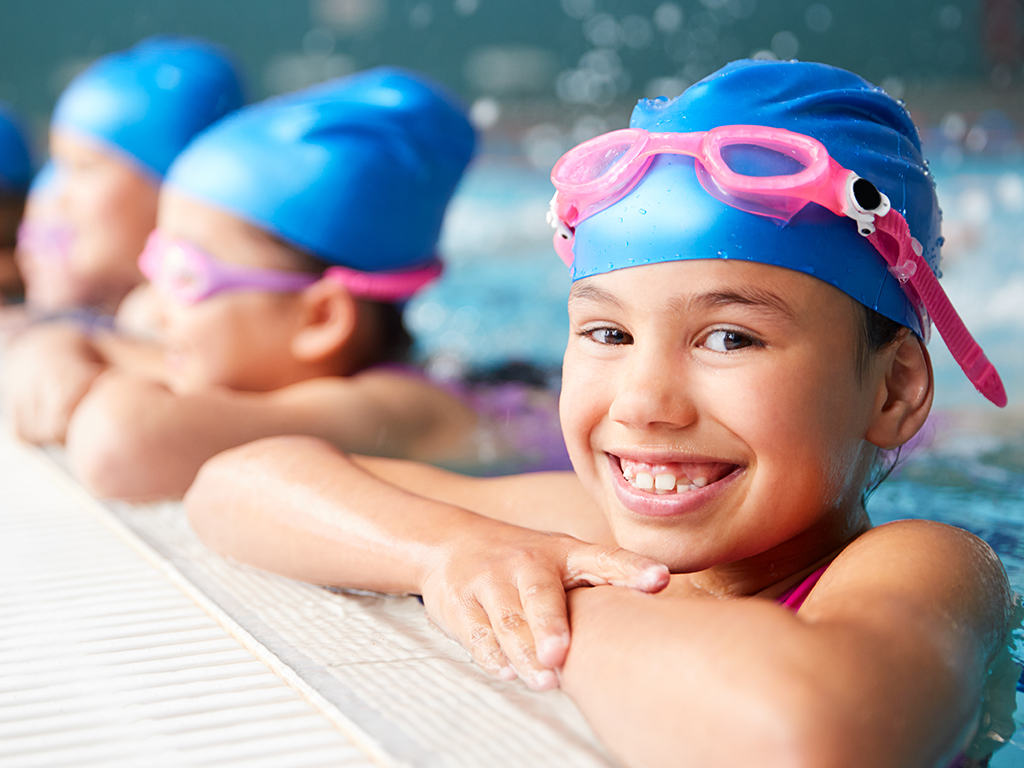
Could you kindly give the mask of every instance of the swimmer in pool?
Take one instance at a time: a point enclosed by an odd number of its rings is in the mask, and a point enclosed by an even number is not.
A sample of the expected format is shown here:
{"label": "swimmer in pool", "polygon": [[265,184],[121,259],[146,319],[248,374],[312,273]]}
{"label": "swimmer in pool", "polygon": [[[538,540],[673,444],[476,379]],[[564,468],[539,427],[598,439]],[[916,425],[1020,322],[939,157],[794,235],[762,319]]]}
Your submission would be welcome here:
{"label": "swimmer in pool", "polygon": [[129,49],[102,57],[76,77],[57,100],[50,126],[50,154],[57,171],[58,207],[73,235],[66,252],[60,257],[23,258],[28,309],[40,316],[84,307],[101,314],[112,314],[128,292],[143,280],[135,263],[155,222],[159,184],[173,160],[195,134],[244,103],[238,73],[225,51],[209,43],[193,38],[152,37]]}
{"label": "swimmer in pool", "polygon": [[935,279],[940,247],[939,211],[914,124],[903,106],[854,74],[816,63],[740,61],[716,72],[675,99],[641,100],[628,130],[604,135],[569,152],[554,168],[556,249],[571,266],[570,335],[564,361],[560,416],[575,471],[477,480],[410,463],[351,457],[308,437],[264,440],[216,456],[204,467],[184,500],[194,529],[214,552],[313,583],[422,595],[427,612],[491,674],[542,689],[561,684],[613,752],[629,766],[979,766],[1004,733],[989,733],[985,673],[1003,646],[1013,608],[1006,575],[992,549],[968,532],[923,520],[871,526],[864,497],[930,413],[934,384],[926,342],[932,321],[986,398],[1006,403],[998,376],[961,324]]}
{"label": "swimmer in pool", "polygon": [[12,109],[6,104],[0,101],[0,300],[18,300],[23,294],[23,284],[15,262],[14,253],[18,228],[21,221],[27,193],[32,177],[32,159],[24,129]]}
{"label": "swimmer in pool", "polygon": [[[181,497],[206,459],[227,448],[272,434],[316,435],[348,450],[464,466],[475,464],[482,421],[468,402],[401,361],[411,341],[402,324],[402,303],[441,274],[437,242],[446,206],[473,153],[475,137],[462,106],[437,85],[403,70],[381,67],[246,108],[202,134],[175,160],[162,187],[157,225],[139,261],[160,297],[163,308],[163,368],[141,376],[138,367],[103,358],[106,339],[78,337],[80,362],[97,372],[112,361],[116,365],[92,382],[69,418],[65,440],[72,470],[95,494],[132,499]],[[48,428],[29,403],[18,423],[28,435],[38,421]]]}

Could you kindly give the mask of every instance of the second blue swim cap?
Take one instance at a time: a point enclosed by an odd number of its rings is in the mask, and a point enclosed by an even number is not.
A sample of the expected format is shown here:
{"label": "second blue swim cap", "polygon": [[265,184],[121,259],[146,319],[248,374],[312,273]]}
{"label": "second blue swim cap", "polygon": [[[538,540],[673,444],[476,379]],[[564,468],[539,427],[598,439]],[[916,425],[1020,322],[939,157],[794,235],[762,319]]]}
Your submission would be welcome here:
{"label": "second blue swim cap", "polygon": [[[850,220],[810,203],[786,224],[731,207],[707,193],[698,181],[692,157],[665,154],[656,156],[642,181],[623,200],[579,223],[575,233],[573,279],[636,265],[686,259],[721,258],[740,259],[786,267],[824,279],[866,306],[924,336],[922,321],[881,256]],[[732,63],[686,90],[678,99],[642,100],[634,110],[630,126],[653,132],[695,132],[726,125],[760,125],[781,128],[817,138],[839,164],[874,183],[906,218],[912,234],[923,246],[925,260],[937,272],[940,256],[940,215],[933,180],[922,157],[918,132],[905,108],[881,90],[852,73],[826,65],[802,62],[745,60]],[[744,170],[754,176],[780,172],[776,167]]]}
{"label": "second blue swim cap", "polygon": [[84,136],[128,158],[159,178],[165,174],[172,161],[194,135],[244,103],[238,72],[224,50],[203,40],[160,36],[147,39],[129,49],[102,57],[75,78],[57,100],[50,127]]}
{"label": "second blue swim cap", "polygon": [[23,127],[11,108],[0,101],[0,194],[25,194],[32,179],[32,162],[27,139]]}
{"label": "second blue swim cap", "polygon": [[476,137],[461,104],[435,84],[409,72],[391,68],[379,68],[334,80],[246,108],[201,134],[173,164],[166,183],[180,193],[225,210],[331,264],[369,272],[410,269],[431,264],[447,203],[472,155]]}

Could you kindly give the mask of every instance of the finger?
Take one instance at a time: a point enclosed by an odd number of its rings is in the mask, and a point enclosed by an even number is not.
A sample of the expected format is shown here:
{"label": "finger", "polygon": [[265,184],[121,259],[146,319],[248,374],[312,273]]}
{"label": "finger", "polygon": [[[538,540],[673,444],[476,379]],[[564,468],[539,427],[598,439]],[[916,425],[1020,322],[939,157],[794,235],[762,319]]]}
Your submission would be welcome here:
{"label": "finger", "polygon": [[565,592],[563,587],[556,575],[548,573],[533,578],[523,577],[520,584],[520,597],[524,614],[535,644],[535,652],[538,662],[545,667],[552,669],[560,667],[564,664],[570,641],[570,633]]}
{"label": "finger", "polygon": [[475,599],[454,622],[453,634],[470,652],[475,662],[489,674],[507,681],[514,680],[518,675],[500,646],[486,612]]}
{"label": "finger", "polygon": [[537,657],[534,638],[520,603],[518,590],[510,586],[495,593],[490,601],[486,600],[482,603],[498,643],[519,676],[529,687],[538,690],[547,690],[558,686],[557,675],[548,667],[540,663]]}
{"label": "finger", "polygon": [[670,576],[667,566],[648,558],[618,547],[591,545],[570,551],[566,561],[565,587],[570,588],[586,584],[595,586],[608,585],[627,587],[650,593],[658,592],[668,585]]}

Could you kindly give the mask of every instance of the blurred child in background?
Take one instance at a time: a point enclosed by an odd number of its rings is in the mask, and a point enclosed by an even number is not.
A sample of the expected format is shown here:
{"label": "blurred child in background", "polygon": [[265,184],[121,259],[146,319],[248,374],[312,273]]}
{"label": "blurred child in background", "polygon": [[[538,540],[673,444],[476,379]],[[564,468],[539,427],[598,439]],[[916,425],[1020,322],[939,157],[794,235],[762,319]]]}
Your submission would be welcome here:
{"label": "blurred child in background", "polygon": [[21,298],[23,290],[23,284],[15,262],[14,253],[18,228],[22,218],[26,195],[32,176],[32,162],[27,139],[18,119],[8,105],[0,102],[0,297],[6,300]]}
{"label": "blurred child in background", "polygon": [[152,37],[127,50],[104,56],[76,77],[58,99],[51,121],[50,152],[56,171],[56,207],[72,234],[66,252],[27,250],[22,259],[28,305],[39,314],[85,307],[101,314],[112,314],[126,294],[143,280],[135,263],[155,222],[159,183],[173,160],[194,135],[244,102],[238,74],[226,51],[199,39]]}
{"label": "blurred child in background", "polygon": [[181,496],[205,459],[226,448],[272,434],[313,434],[349,450],[464,466],[476,465],[485,442],[489,461],[506,453],[492,444],[496,434],[465,399],[428,380],[421,372],[401,364],[411,341],[402,324],[401,304],[441,272],[436,246],[446,206],[472,154],[475,138],[462,106],[432,83],[400,70],[377,69],[247,107],[204,132],[173,162],[161,191],[157,226],[139,262],[161,298],[165,355],[161,371],[117,364],[103,335],[69,337],[84,383],[79,397],[40,406],[37,387],[25,387],[12,404],[18,429],[32,440],[58,439],[64,423],[72,470],[97,494],[134,499]]}

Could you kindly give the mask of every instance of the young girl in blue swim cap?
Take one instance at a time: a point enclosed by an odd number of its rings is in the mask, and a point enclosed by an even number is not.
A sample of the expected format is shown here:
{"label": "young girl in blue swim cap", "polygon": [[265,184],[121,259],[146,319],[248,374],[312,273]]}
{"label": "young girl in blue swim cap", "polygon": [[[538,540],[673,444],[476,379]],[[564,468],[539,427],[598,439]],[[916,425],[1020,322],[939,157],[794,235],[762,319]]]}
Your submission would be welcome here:
{"label": "young girl in blue swim cap", "polygon": [[111,314],[125,295],[142,280],[135,263],[155,222],[158,188],[172,161],[194,135],[244,103],[237,70],[224,49],[198,39],[161,36],[149,38],[126,50],[103,56],[78,75],[59,97],[52,116],[50,130],[50,154],[57,170],[61,211],[72,233],[64,255],[44,254],[26,261],[28,307],[38,313],[50,313],[85,307]]}
{"label": "young girl in blue swim cap", "polygon": [[1013,605],[1004,569],[988,546],[963,530],[920,520],[872,527],[863,500],[886,456],[917,434],[932,407],[933,377],[925,342],[933,318],[967,373],[990,400],[1006,403],[997,373],[959,321],[934,278],[939,248],[938,207],[913,124],[901,105],[851,73],[814,63],[744,61],[713,74],[676,99],[640,102],[629,132],[608,134],[571,151],[554,169],[556,244],[575,276],[569,300],[570,336],[564,362],[560,417],[575,472],[477,480],[413,464],[345,456],[321,442],[293,437],[261,441],[218,456],[204,467],[185,500],[195,530],[211,548],[239,560],[315,583],[420,594],[433,620],[465,644],[481,667],[505,680],[520,676],[533,688],[564,687],[611,750],[630,766],[937,766],[978,764],[1007,734],[992,715],[995,680],[1013,685],[1016,675],[985,677],[1005,642]]}
{"label": "young girl in blue swim cap", "polygon": [[489,419],[464,398],[402,362],[411,341],[402,324],[402,304],[442,272],[436,244],[448,202],[472,155],[475,137],[462,106],[436,85],[409,72],[381,67],[242,109],[198,137],[172,164],[161,190],[158,223],[138,262],[159,298],[162,320],[157,361],[109,334],[65,339],[85,370],[83,393],[58,408],[35,408],[29,399],[14,420],[22,435],[37,441],[64,437],[54,425],[64,419],[71,469],[98,495],[130,498],[181,497],[203,462],[221,450],[270,434],[316,434],[347,450],[438,462],[463,467],[504,460],[521,467],[535,460],[496,440],[493,455],[481,458],[480,449],[492,436]]}

